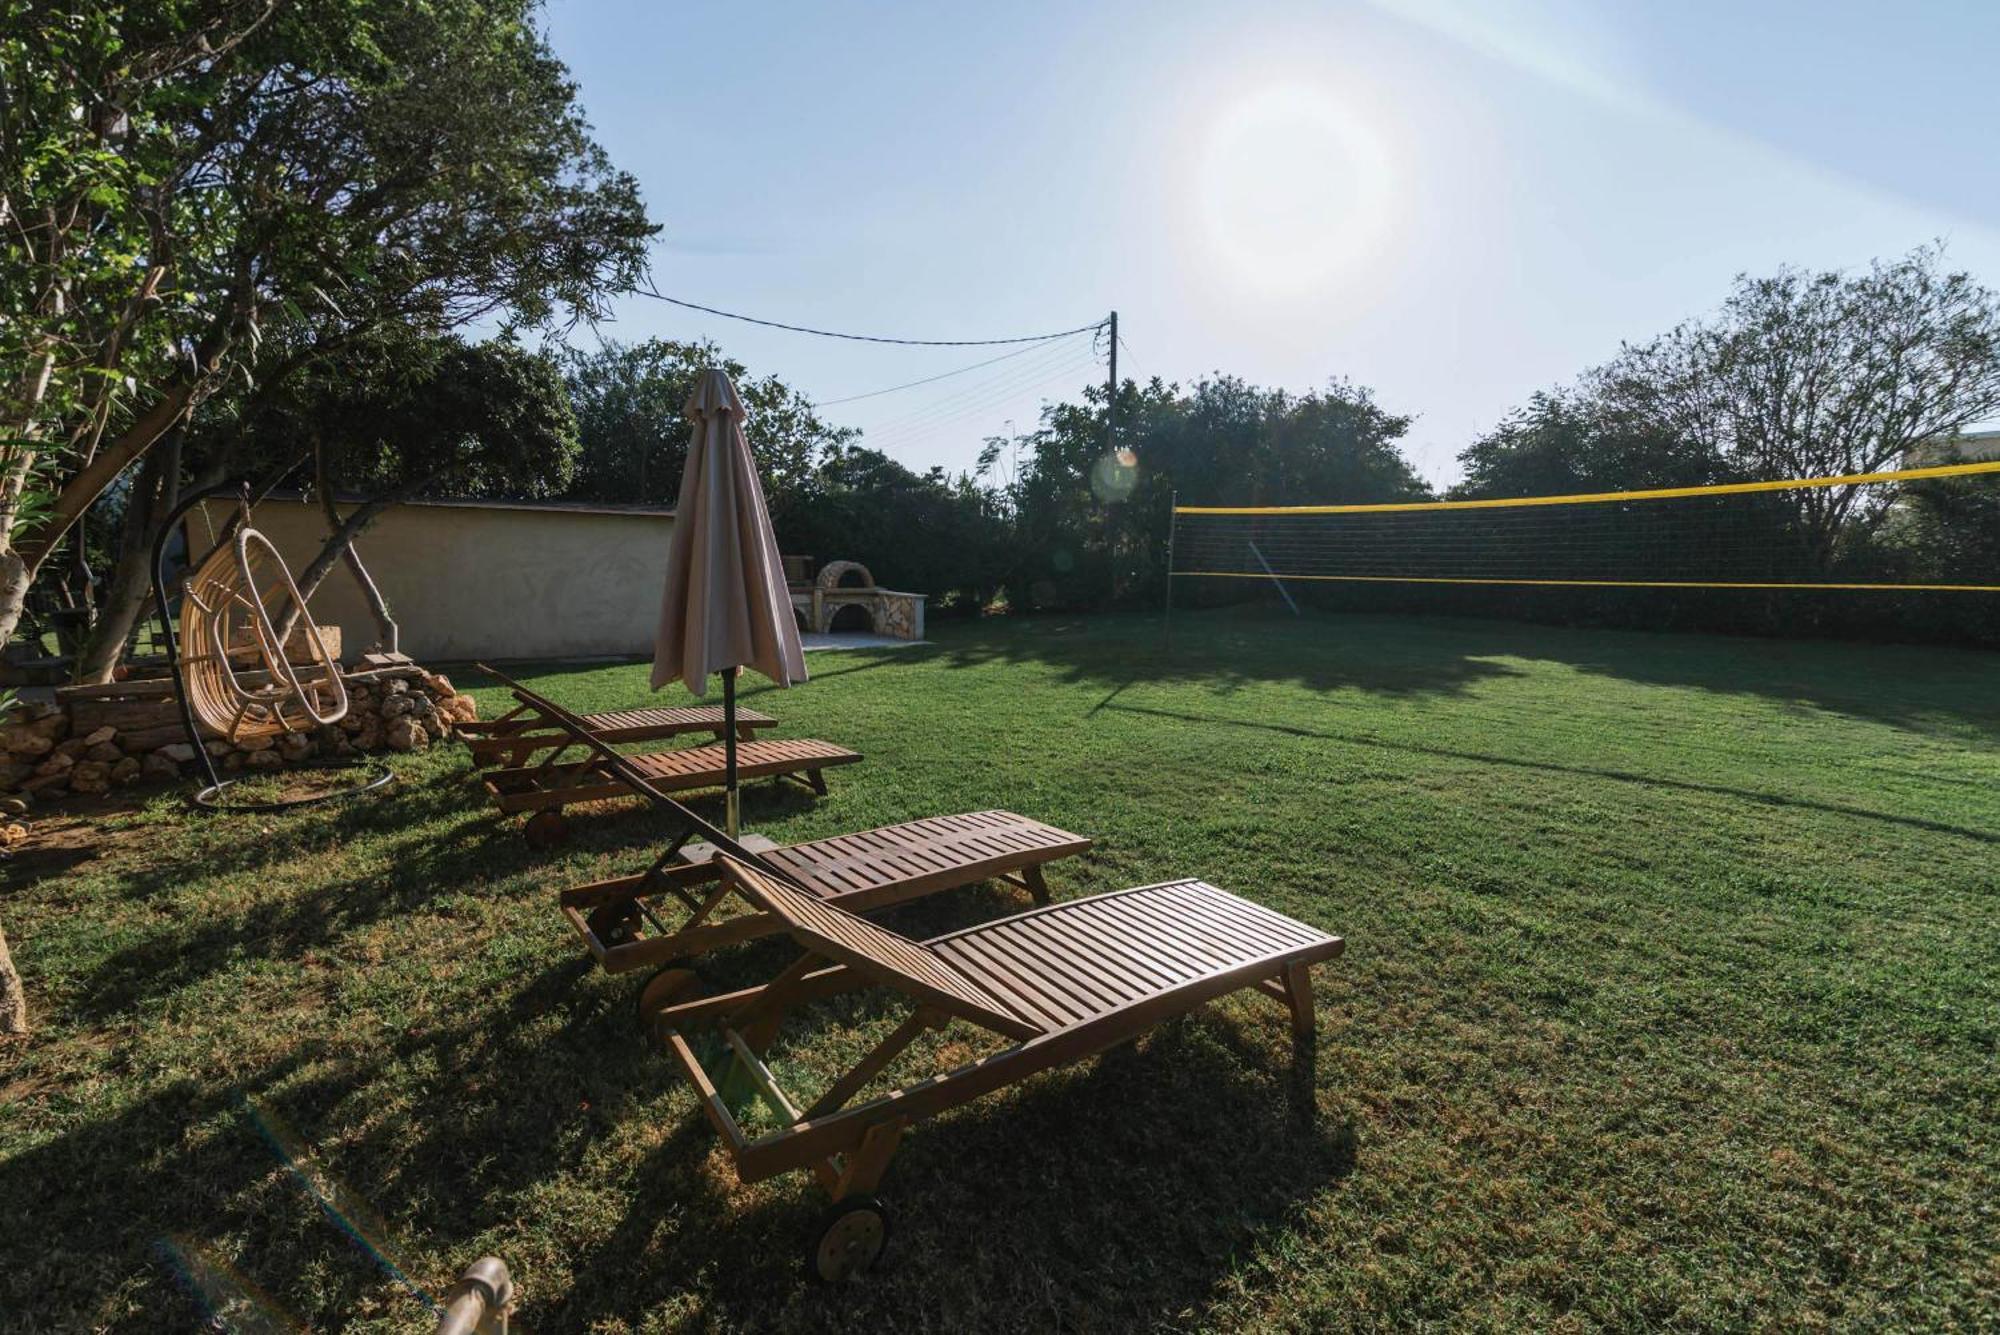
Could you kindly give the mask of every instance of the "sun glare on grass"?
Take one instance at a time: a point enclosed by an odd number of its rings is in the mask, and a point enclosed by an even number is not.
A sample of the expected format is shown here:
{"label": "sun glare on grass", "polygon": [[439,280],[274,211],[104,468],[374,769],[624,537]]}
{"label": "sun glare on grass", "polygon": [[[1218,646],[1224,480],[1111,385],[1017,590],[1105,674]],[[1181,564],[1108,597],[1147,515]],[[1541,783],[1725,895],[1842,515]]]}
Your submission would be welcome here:
{"label": "sun glare on grass", "polygon": [[1199,168],[1199,206],[1202,226],[1215,250],[1237,278],[1267,290],[1299,292],[1324,288],[1376,258],[1388,233],[1394,190],[1388,155],[1379,137],[1330,94],[1309,87],[1280,85],[1260,89],[1227,108],[1208,129]]}

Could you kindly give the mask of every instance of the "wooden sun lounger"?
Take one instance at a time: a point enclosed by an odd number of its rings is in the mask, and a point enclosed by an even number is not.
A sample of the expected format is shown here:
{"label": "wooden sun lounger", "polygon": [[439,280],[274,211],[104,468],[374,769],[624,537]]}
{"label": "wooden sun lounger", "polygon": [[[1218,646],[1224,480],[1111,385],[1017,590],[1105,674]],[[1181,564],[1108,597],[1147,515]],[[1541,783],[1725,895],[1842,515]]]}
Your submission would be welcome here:
{"label": "wooden sun lounger", "polygon": [[[688,828],[706,835],[714,829],[669,797],[667,793],[722,786],[726,775],[726,744],[714,744],[632,756],[615,750],[610,740],[591,729],[588,721],[483,663],[474,666],[507,687],[521,703],[564,735],[537,764],[489,769],[480,780],[502,812],[534,811],[525,831],[532,843],[558,842],[567,833],[559,809],[571,803],[637,795],[677,811]],[[739,780],[769,777],[794,780],[822,795],[826,792],[823,769],[862,760],[860,753],[812,739],[762,740],[737,743]],[[578,761],[563,758],[574,748],[581,748],[586,756]]]}
{"label": "wooden sun lounger", "polygon": [[[645,1018],[683,1070],[746,1184],[800,1168],[812,1169],[835,1201],[807,1249],[809,1273],[827,1281],[847,1278],[875,1260],[887,1235],[887,1216],[873,1191],[908,1125],[1058,1066],[1083,1060],[1227,993],[1254,988],[1287,1004],[1296,1039],[1309,1044],[1316,1026],[1308,968],[1343,951],[1343,940],[1195,880],[1167,882],[1049,906],[923,942],[901,937],[818,897],[774,880],[727,854],[721,857],[725,886],[781,920],[806,954],[767,985],[704,1000],[674,1003],[663,987]],[[804,1002],[872,985],[903,993],[911,1010],[899,1027],[812,1101],[793,1099],[762,1060],[787,1012]],[[922,1032],[960,1020],[1012,1040],[1005,1049],[851,1105]],[[723,1091],[747,1080],[784,1122],[783,1128],[754,1138],[744,1131]],[[685,1034],[704,1021],[718,1024],[731,1064],[719,1089]]]}
{"label": "wooden sun lounger", "polygon": [[[1038,905],[1050,900],[1042,866],[1089,850],[1091,840],[1011,812],[987,811],[923,819],[794,845],[757,848],[755,863],[824,901],[854,912],[877,909],[941,891],[999,878],[1029,891]],[[787,929],[784,919],[765,911],[718,919],[712,916],[724,896],[695,897],[692,888],[719,879],[714,845],[676,842],[644,872],[562,890],[560,909],[602,967],[613,974],[653,966]],[[678,922],[662,921],[670,897],[685,911]]]}
{"label": "wooden sun lounger", "polygon": [[[503,812],[539,810],[576,803],[633,795],[633,787],[594,757],[576,761],[560,761],[558,751],[537,765],[488,770],[483,783]],[[852,750],[814,739],[760,739],[737,746],[739,779],[746,780],[767,777],[795,780],[822,796],[826,791],[823,769],[859,762],[863,757]],[[714,744],[627,756],[631,767],[662,792],[685,791],[722,786],[725,773],[725,747]]]}
{"label": "wooden sun lounger", "polygon": [[[496,719],[459,724],[457,730],[464,734],[476,765],[520,765],[539,751],[571,745],[569,734],[534,705],[518,698],[514,708]],[[719,742],[723,738],[724,714],[720,706],[684,706],[676,707],[649,707],[582,715],[582,721],[589,731],[610,744],[624,744],[668,739],[690,733],[712,733]],[[738,708],[736,722],[739,740],[753,741],[756,729],[774,727],[777,720],[760,712]]]}

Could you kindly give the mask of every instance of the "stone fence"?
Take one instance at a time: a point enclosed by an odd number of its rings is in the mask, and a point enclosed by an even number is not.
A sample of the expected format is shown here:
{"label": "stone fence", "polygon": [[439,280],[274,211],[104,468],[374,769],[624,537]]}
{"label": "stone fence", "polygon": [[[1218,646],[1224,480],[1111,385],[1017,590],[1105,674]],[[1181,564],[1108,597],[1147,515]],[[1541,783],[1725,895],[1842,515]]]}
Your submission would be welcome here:
{"label": "stone fence", "polygon": [[[61,689],[52,702],[17,705],[0,725],[0,795],[44,801],[66,793],[99,794],[144,780],[175,780],[196,771],[195,753],[186,736],[171,683],[163,678]],[[349,711],[338,723],[289,734],[251,738],[236,744],[218,735],[206,735],[205,746],[223,775],[308,763],[316,759],[383,750],[412,751],[452,736],[455,725],[478,717],[472,697],[458,693],[446,676],[411,666],[346,675]]]}

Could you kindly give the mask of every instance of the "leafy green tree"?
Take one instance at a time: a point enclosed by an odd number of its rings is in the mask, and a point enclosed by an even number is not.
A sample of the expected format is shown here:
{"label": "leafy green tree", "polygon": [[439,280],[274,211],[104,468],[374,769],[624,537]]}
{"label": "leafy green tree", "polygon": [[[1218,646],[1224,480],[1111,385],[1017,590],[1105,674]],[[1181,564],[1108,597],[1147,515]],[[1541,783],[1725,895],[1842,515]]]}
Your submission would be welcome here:
{"label": "leafy green tree", "polygon": [[566,495],[579,500],[671,505],[677,497],[691,429],[683,412],[701,371],[719,367],[730,375],[746,408],[745,431],[773,506],[790,493],[809,485],[822,460],[849,442],[856,433],[824,423],[804,396],[774,376],[751,377],[744,365],[725,356],[715,343],[651,339],[633,344],[607,342],[595,351],[571,350],[564,354],[563,367],[578,423],[580,446],[575,479]]}
{"label": "leafy green tree", "polygon": [[940,467],[919,474],[878,451],[858,446],[837,446],[826,453],[806,484],[790,489],[772,501],[774,526],[787,553],[858,561],[887,586],[927,594],[932,613],[977,615],[995,597],[1011,564],[1012,527],[1000,495],[965,476],[951,477]]}
{"label": "leafy green tree", "polygon": [[1701,441],[1683,438],[1653,423],[1622,414],[1584,387],[1541,392],[1458,455],[1466,477],[1452,492],[1455,498],[1506,498],[1701,485],[1724,481],[1733,475],[1727,460]]}
{"label": "leafy green tree", "polygon": [[[1588,377],[1594,391],[1623,416],[1682,443],[1685,449],[1725,460],[1732,472],[1755,478],[1848,476],[1894,468],[1911,452],[2000,414],[2000,294],[1945,266],[1942,246],[1928,246],[1860,273],[1784,271],[1762,278],[1741,277],[1715,316],[1686,323],[1648,343],[1632,347]],[[1848,485],[1798,491],[1794,497],[1801,532],[1817,565],[1828,569],[1841,555],[1843,543],[1865,538],[1889,513],[1882,489]]]}
{"label": "leafy green tree", "polygon": [[[447,337],[431,339],[393,338],[356,345],[292,378],[283,396],[261,399],[253,417],[190,445],[197,464],[209,476],[230,476],[234,467],[215,468],[205,456],[271,458],[304,463],[327,527],[321,550],[295,574],[302,593],[309,598],[337,563],[345,561],[374,612],[385,648],[394,648],[395,625],[353,543],[389,506],[421,496],[538,499],[559,494],[572,479],[578,449],[576,426],[560,371],[552,359],[500,338],[476,345]],[[356,497],[342,514],[341,496]]]}
{"label": "leafy green tree", "polygon": [[1084,390],[1083,401],[1048,407],[1008,498],[1017,521],[1020,562],[1009,578],[1010,600],[1017,605],[1093,606],[1108,598],[1155,599],[1167,573],[1165,541],[1173,495],[1190,504],[1306,504],[1329,500],[1357,503],[1410,499],[1429,494],[1397,447],[1412,419],[1383,409],[1367,389],[1341,380],[1303,395],[1253,386],[1235,377],[1217,374],[1185,390],[1156,378],[1143,386],[1127,380],[1119,388],[1117,449],[1107,449],[1106,394],[1099,386]]}
{"label": "leafy green tree", "polygon": [[[650,233],[632,179],[613,170],[590,137],[566,73],[535,28],[535,0],[200,0],[67,6],[0,0],[0,364],[19,370],[0,387],[0,642],[13,634],[32,577],[110,484],[219,389],[279,381],[325,353],[394,325],[430,334],[485,318],[509,327],[601,314],[604,297],[637,281]],[[40,485],[50,496],[38,523],[24,524],[22,502]],[[156,503],[172,477],[134,494]]]}
{"label": "leafy green tree", "polygon": [[938,609],[979,609],[990,599],[1005,559],[1007,521],[1001,498],[967,478],[950,478],[940,468],[918,474],[879,452],[855,445],[856,431],[825,423],[807,398],[775,376],[754,376],[712,342],[653,340],[565,352],[562,364],[578,423],[579,445],[575,478],[564,495],[580,500],[671,505],[676,501],[691,431],[683,410],[701,371],[718,367],[730,374],[746,407],[745,433],[758,465],[777,532],[787,553],[859,560],[883,581],[929,595]]}

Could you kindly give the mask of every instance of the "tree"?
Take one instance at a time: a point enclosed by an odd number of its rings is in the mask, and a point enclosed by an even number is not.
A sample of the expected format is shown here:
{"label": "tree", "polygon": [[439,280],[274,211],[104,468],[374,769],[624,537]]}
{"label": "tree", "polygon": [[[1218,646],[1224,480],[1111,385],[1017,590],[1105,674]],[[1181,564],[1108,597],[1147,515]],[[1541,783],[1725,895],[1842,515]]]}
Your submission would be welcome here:
{"label": "tree", "polygon": [[772,502],[774,527],[789,552],[858,561],[889,586],[927,594],[933,611],[976,615],[993,599],[1009,567],[1012,531],[1000,496],[966,476],[950,477],[938,466],[919,474],[875,449],[846,445],[829,448],[805,485],[790,489]]}
{"label": "tree", "polygon": [[[1848,476],[1891,468],[1916,448],[2000,413],[2000,294],[1945,266],[1942,246],[1929,246],[1856,274],[1785,269],[1767,278],[1742,277],[1715,317],[1686,323],[1650,343],[1632,347],[1589,377],[1594,390],[1619,411],[1692,449],[1723,459],[1740,474],[1760,478]],[[1879,490],[1849,485],[1796,492],[1801,533],[1821,569],[1833,563],[1843,537],[1865,537],[1888,513]]]}
{"label": "tree", "polygon": [[[0,0],[0,359],[21,372],[0,388],[0,643],[12,636],[31,579],[108,486],[221,387],[235,383],[252,391],[353,340],[394,324],[434,333],[485,317],[509,326],[600,314],[605,296],[636,281],[650,234],[633,181],[609,167],[575,104],[575,89],[533,26],[535,0],[288,0],[190,0],[183,4],[110,3],[85,9]],[[53,493],[44,523],[23,527],[20,501],[39,477]],[[133,494],[151,509],[174,479],[163,469]]]}
{"label": "tree", "polygon": [[1703,485],[1727,480],[1731,471],[1728,462],[1703,442],[1680,437],[1655,424],[1623,414],[1585,387],[1542,391],[1458,455],[1466,476],[1452,493],[1455,498],[1506,498]]}
{"label": "tree", "polygon": [[[288,395],[261,403],[252,421],[234,425],[223,441],[228,453],[285,459],[297,451],[310,462],[309,480],[328,527],[322,549],[295,574],[302,595],[310,597],[338,562],[346,560],[369,602],[386,646],[393,648],[395,628],[352,544],[390,506],[419,496],[536,499],[558,494],[572,478],[577,447],[576,425],[555,360],[502,339],[469,345],[454,337],[423,339],[399,337],[358,345],[294,378]],[[361,497],[343,516],[338,506],[341,494]]]}
{"label": "tree", "polygon": [[[650,234],[633,180],[611,168],[575,105],[575,89],[533,25],[535,0],[195,0],[64,6],[0,0],[0,369],[0,646],[13,638],[33,579],[104,492],[224,384],[279,381],[343,343],[396,324],[434,333],[484,317],[509,327],[600,315],[606,295],[636,283]],[[159,463],[131,492],[148,513],[126,525],[120,561],[128,573],[179,470]],[[258,356],[266,344],[290,353],[275,367]]]}
{"label": "tree", "polygon": [[1087,387],[1080,402],[1049,406],[1008,498],[1017,522],[1020,563],[1009,579],[1014,604],[1095,605],[1106,597],[1157,598],[1166,572],[1165,540],[1173,494],[1199,504],[1305,504],[1332,499],[1355,503],[1421,498],[1428,490],[1396,447],[1412,419],[1382,409],[1369,390],[1342,380],[1303,395],[1255,387],[1236,377],[1218,374],[1184,390],[1156,379],[1143,386],[1127,380],[1118,389],[1119,448],[1130,454],[1106,453],[1105,390]]}
{"label": "tree", "polygon": [[718,366],[731,376],[746,407],[745,430],[772,505],[809,484],[820,461],[852,440],[854,432],[824,423],[806,398],[774,376],[751,377],[744,365],[723,355],[716,343],[650,339],[633,345],[606,341],[595,351],[569,350],[562,362],[578,424],[580,444],[575,480],[565,495],[580,500],[671,505],[677,496],[691,430],[683,412],[701,371]]}

